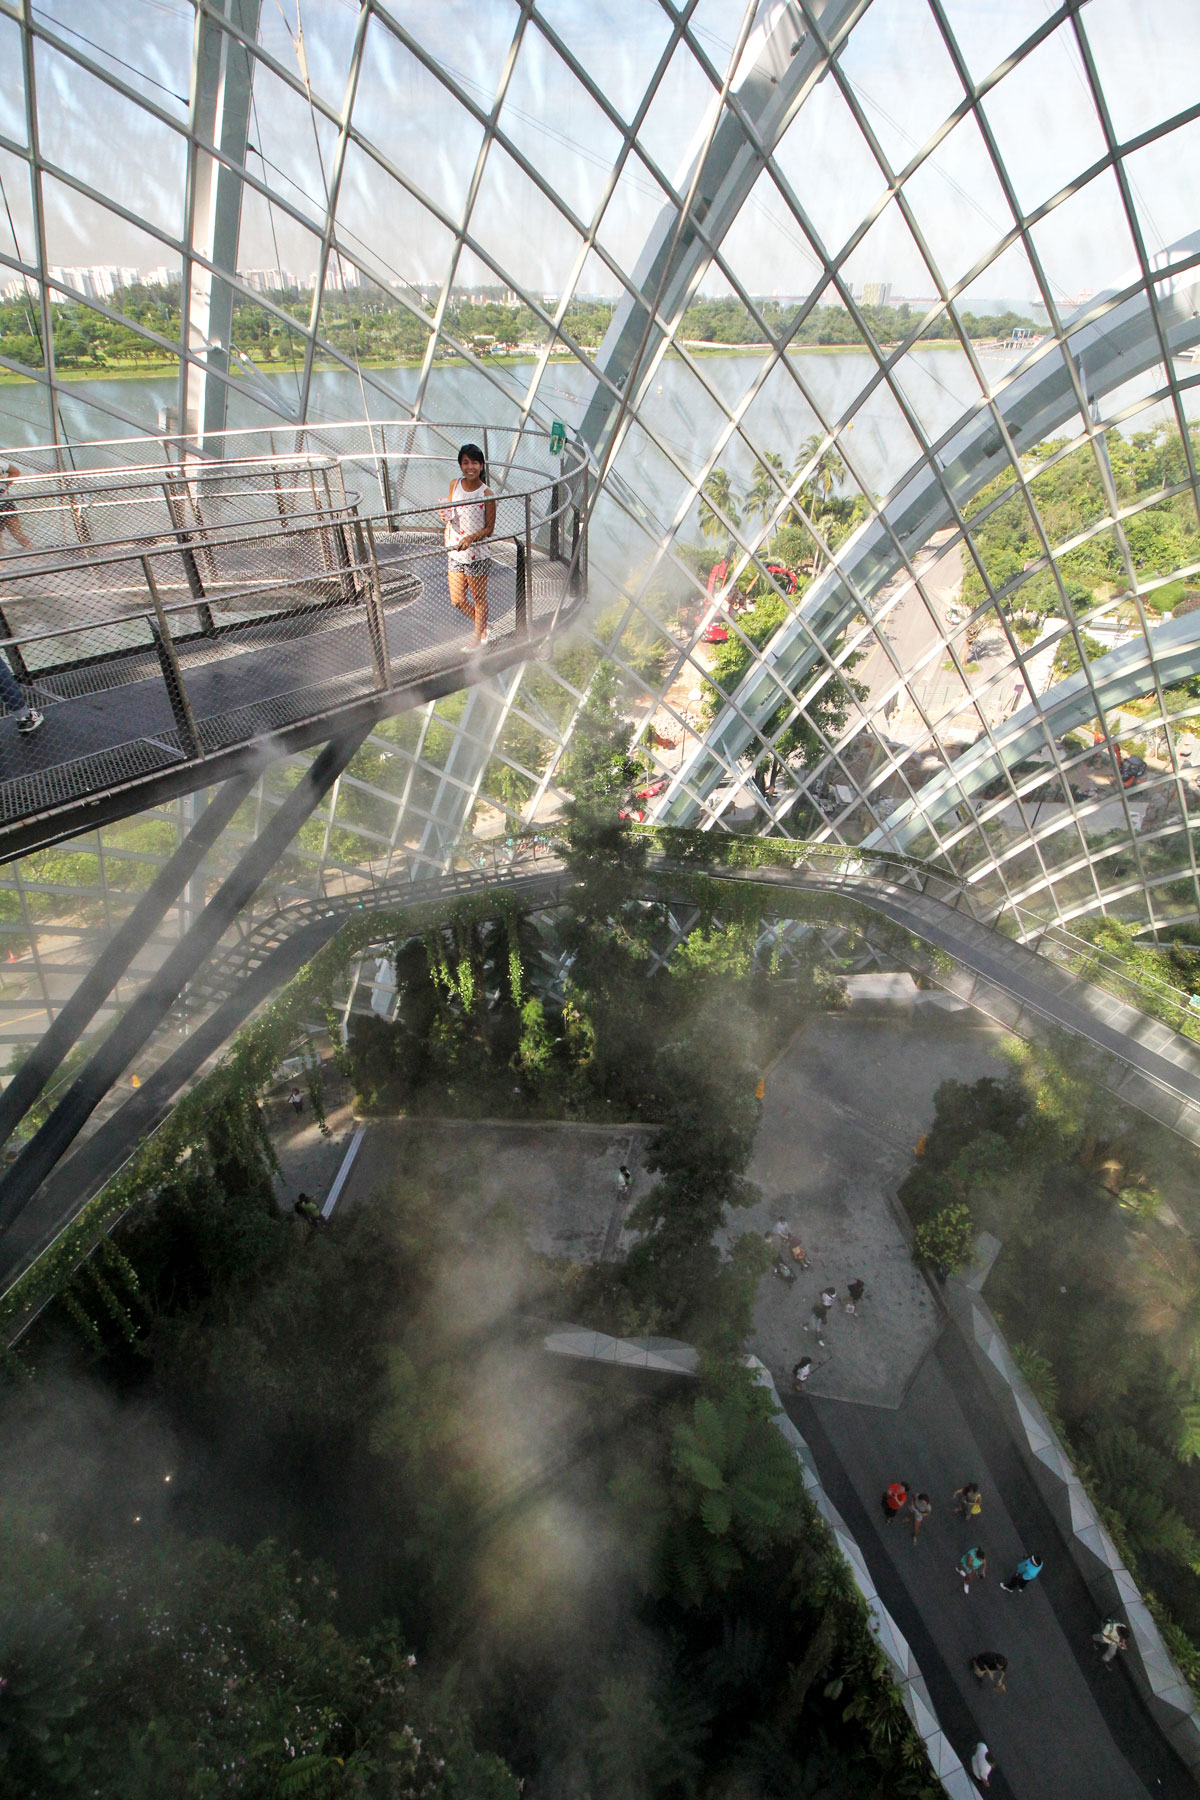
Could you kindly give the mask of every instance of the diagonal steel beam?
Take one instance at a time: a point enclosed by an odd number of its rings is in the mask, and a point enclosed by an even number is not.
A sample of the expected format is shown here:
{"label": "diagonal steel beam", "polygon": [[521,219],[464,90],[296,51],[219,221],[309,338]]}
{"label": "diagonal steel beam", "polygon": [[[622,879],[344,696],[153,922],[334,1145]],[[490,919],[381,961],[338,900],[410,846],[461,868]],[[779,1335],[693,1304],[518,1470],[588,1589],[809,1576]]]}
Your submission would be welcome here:
{"label": "diagonal steel beam", "polygon": [[6,1141],[90,1022],[196,871],[200,863],[252,789],[257,776],[251,773],[232,778],[223,784],[94,963],[0,1096],[0,1146]]}
{"label": "diagonal steel beam", "polygon": [[0,1230],[7,1229],[27,1205],[78,1134],[93,1111],[161,1021],[186,984],[216,948],[223,935],[293,839],[304,822],[356,752],[367,733],[364,728],[330,741],[309,767],[186,934],[149,981],[0,1183]]}

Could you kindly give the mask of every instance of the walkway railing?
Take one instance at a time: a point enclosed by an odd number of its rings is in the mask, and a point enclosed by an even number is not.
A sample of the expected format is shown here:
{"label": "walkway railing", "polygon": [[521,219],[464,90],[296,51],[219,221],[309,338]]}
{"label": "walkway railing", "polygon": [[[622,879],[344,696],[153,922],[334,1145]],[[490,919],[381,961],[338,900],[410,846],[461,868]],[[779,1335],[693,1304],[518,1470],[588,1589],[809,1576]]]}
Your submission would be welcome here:
{"label": "walkway railing", "polygon": [[443,512],[456,467],[454,445],[464,437],[497,438],[481,427],[375,426],[330,426],[289,454],[243,455],[267,434],[227,434],[222,461],[162,439],[87,448],[154,460],[122,468],[61,469],[61,450],[0,452],[23,468],[8,493],[29,550],[5,533],[0,560],[0,654],[46,723],[35,735],[20,735],[14,717],[0,717],[0,859],[220,778],[247,761],[283,753],[464,685],[530,655],[583,601],[587,578],[588,475],[583,452],[530,430],[503,434],[503,462],[491,479],[496,511],[486,581],[486,612],[455,611],[448,588]]}

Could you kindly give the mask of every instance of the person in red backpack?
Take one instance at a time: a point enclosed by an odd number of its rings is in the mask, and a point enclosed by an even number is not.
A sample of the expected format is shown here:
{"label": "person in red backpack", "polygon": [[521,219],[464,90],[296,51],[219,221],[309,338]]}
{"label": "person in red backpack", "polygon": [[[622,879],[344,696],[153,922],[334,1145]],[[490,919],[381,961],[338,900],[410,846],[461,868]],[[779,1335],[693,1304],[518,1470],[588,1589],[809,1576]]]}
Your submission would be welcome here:
{"label": "person in red backpack", "polygon": [[886,1488],[881,1501],[885,1522],[892,1522],[898,1514],[906,1508],[908,1503],[908,1483],[901,1481],[894,1481]]}

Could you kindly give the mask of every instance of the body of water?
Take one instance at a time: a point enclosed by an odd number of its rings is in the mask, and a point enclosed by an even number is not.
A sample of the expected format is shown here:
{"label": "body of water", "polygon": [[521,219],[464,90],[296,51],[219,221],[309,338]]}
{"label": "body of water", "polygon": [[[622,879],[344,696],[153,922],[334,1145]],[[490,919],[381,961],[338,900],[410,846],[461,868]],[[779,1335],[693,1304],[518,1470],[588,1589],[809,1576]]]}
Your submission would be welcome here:
{"label": "body of water", "polygon": [[[790,469],[805,438],[819,428],[818,410],[830,421],[852,416],[842,440],[845,459],[865,492],[885,495],[919,455],[919,446],[895,398],[881,381],[871,388],[875,365],[865,352],[799,354],[792,363],[799,385],[784,368],[774,367],[745,412],[743,426],[760,452],[777,452]],[[619,587],[677,516],[689,483],[639,426],[632,427],[617,467],[645,513],[645,537],[614,504],[600,508],[592,537],[592,569]],[[152,434],[177,397],[177,381],[165,376],[145,379],[105,378],[75,381],[59,393],[60,435],[80,441]],[[700,473],[724,424],[722,411],[681,359],[664,359],[639,410],[691,477]],[[535,364],[499,365],[490,376],[470,366],[435,366],[426,389],[424,415],[432,419],[504,425],[515,420]],[[926,436],[935,441],[980,395],[966,355],[953,348],[922,348],[908,354],[897,368],[897,382]],[[364,371],[363,380],[345,370],[317,370],[312,378],[310,418],[314,423],[361,418],[365,413],[376,419],[404,417],[418,390],[419,370],[395,368]],[[51,438],[45,390],[30,383],[0,385],[0,440],[15,449]],[[292,409],[298,402],[298,379],[290,372],[272,372],[230,392],[229,427],[280,425],[263,402],[271,392]],[[539,387],[539,407],[573,427],[581,418],[592,380],[579,363],[551,361]],[[700,367],[723,404],[736,408],[761,376],[763,356],[754,353],[703,357]],[[755,456],[737,441],[722,459],[734,481],[744,485],[754,476]],[[999,383],[1015,364],[1011,353],[986,351],[980,355],[986,378]],[[1158,404],[1124,426],[1138,430],[1169,414]],[[1139,384],[1128,384],[1112,402],[1125,408],[1138,397]],[[686,539],[697,539],[695,510],[681,529]],[[1139,385],[1149,395],[1156,382],[1152,373]]]}

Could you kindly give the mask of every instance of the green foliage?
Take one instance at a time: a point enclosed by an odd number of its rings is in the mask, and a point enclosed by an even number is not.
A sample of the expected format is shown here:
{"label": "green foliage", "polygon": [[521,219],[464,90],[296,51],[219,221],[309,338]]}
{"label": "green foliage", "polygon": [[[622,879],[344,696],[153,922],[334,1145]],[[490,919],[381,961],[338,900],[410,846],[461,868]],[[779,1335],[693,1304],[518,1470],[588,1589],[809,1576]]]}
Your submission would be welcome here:
{"label": "green foliage", "polygon": [[941,1210],[917,1228],[914,1237],[916,1253],[922,1258],[955,1274],[974,1261],[974,1230],[970,1208],[965,1202],[959,1202]]}
{"label": "green foliage", "polygon": [[760,1557],[800,1532],[803,1515],[803,1485],[796,1459],[770,1420],[763,1396],[746,1374],[740,1382],[730,1376],[717,1394],[700,1396],[674,1430],[670,1457],[674,1474],[672,1517],[666,1544],[670,1584],[686,1605],[698,1607],[725,1590],[750,1557]]}

